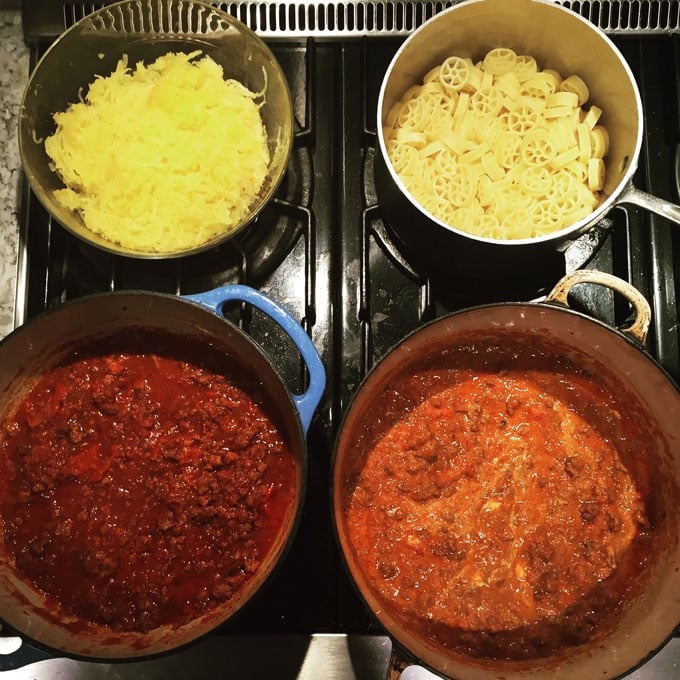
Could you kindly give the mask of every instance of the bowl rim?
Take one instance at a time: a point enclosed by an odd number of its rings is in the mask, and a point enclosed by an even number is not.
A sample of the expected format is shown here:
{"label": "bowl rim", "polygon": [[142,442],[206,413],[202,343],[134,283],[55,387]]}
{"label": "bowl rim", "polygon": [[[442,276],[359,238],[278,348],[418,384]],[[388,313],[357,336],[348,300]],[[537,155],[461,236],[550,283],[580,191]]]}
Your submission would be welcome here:
{"label": "bowl rim", "polygon": [[[244,231],[247,227],[253,223],[275,195],[287,171],[294,145],[295,119],[292,97],[287,79],[280,63],[264,40],[245,24],[225,10],[204,0],[117,0],[83,16],[62,32],[49,46],[38,60],[31,71],[20,100],[17,130],[19,155],[23,172],[32,191],[42,206],[56,222],[70,233],[85,243],[110,254],[144,260],[166,260],[190,256],[213,249]],[[266,191],[252,202],[247,215],[225,233],[221,232],[203,243],[179,250],[151,251],[129,248],[110,240],[91,230],[77,213],[62,206],[45,191],[36,177],[28,160],[26,146],[29,139],[33,143],[44,143],[27,129],[29,118],[25,113],[27,104],[35,87],[35,82],[45,64],[58,57],[63,44],[86,26],[101,17],[126,6],[133,6],[148,15],[155,7],[159,12],[190,11],[193,6],[200,12],[207,12],[229,28],[235,28],[267,55],[273,67],[280,77],[285,110],[281,118],[285,128],[280,135],[282,150],[277,152],[279,170],[275,175],[267,174],[269,182]],[[199,38],[204,34],[186,30],[149,30],[143,27],[137,32],[141,35],[152,36],[155,42],[185,41],[189,43]],[[80,227],[73,226],[69,218],[74,216]],[[201,49],[201,43],[197,40],[196,49]],[[272,153],[270,168],[274,160]],[[121,32],[122,37],[129,34]]]}

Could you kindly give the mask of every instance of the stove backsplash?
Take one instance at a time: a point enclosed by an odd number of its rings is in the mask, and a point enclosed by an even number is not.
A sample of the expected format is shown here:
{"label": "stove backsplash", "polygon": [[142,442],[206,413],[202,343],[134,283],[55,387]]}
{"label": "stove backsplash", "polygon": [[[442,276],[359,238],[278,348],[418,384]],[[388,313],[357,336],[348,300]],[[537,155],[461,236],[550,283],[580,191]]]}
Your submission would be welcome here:
{"label": "stove backsplash", "polygon": [[[239,2],[211,2],[216,6],[230,13],[266,39],[316,38],[321,39],[348,39],[366,37],[386,37],[405,36],[435,14],[456,4],[455,0],[418,2],[409,0],[371,0],[338,2],[286,0],[247,0]],[[680,6],[670,0],[649,0],[642,2],[631,0],[556,0],[562,5],[576,12],[606,32],[619,35],[653,35],[673,33],[680,30]],[[31,41],[54,38],[64,29],[87,14],[111,2],[65,2],[58,0],[22,0],[26,37]]]}

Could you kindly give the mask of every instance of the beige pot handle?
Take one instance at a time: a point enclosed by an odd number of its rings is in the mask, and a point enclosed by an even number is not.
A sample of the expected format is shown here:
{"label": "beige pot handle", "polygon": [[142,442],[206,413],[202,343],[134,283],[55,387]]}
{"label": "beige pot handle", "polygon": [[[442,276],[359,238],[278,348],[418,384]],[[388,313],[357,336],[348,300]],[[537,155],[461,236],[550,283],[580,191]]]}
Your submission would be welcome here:
{"label": "beige pot handle", "polygon": [[603,285],[623,295],[633,307],[635,312],[635,318],[630,325],[620,330],[635,339],[643,345],[645,344],[651,320],[651,308],[645,297],[634,287],[622,279],[611,274],[595,270],[582,269],[572,272],[561,279],[546,297],[545,302],[555,302],[569,308],[568,294],[575,285],[582,283],[589,283]]}

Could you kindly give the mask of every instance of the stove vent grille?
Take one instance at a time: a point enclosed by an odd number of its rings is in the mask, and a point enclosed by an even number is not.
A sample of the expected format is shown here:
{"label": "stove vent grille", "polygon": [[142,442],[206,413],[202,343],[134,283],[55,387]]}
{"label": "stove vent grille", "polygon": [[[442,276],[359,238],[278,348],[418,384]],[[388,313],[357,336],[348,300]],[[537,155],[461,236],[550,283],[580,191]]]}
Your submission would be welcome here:
{"label": "stove vent grille", "polygon": [[[317,39],[403,36],[408,34],[434,15],[456,4],[456,0],[423,2],[403,0],[366,0],[354,2],[330,2],[287,0],[244,0],[240,1],[212,3],[238,19],[266,39],[313,37]],[[680,4],[675,0],[556,0],[593,23],[607,33],[639,35],[680,33]],[[84,16],[109,3],[103,2],[77,2],[64,4],[64,24],[68,27]]]}

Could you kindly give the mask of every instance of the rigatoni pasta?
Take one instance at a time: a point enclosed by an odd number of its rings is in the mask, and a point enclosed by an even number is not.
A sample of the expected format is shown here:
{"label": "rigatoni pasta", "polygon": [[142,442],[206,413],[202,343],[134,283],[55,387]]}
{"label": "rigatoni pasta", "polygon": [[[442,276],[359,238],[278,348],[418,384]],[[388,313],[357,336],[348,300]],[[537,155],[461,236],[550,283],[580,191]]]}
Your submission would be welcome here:
{"label": "rigatoni pasta", "polygon": [[422,82],[409,88],[400,101],[389,111],[383,132],[388,156],[395,171],[413,197],[430,213],[452,226],[485,238],[515,239],[536,237],[565,227],[589,215],[598,205],[603,186],[609,137],[600,120],[603,111],[595,105],[588,106],[591,91],[578,74],[563,75],[552,69],[540,70],[535,58],[503,47],[490,50],[480,61],[453,55],[425,75]]}

